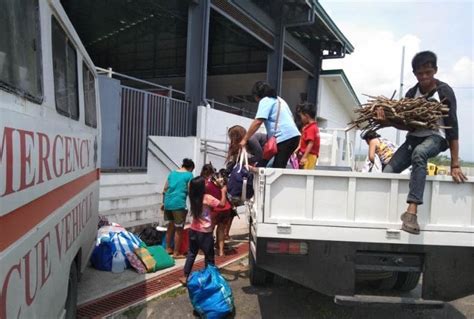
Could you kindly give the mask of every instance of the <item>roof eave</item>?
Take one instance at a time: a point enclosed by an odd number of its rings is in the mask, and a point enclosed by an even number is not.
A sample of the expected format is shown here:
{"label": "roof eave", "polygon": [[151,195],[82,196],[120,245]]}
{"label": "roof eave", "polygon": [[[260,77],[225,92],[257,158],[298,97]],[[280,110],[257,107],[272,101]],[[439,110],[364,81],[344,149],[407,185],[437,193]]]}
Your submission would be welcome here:
{"label": "roof eave", "polygon": [[333,34],[343,45],[347,54],[350,54],[354,52],[354,47],[344,35],[337,26],[327,13],[319,2],[315,1],[314,3],[315,7],[315,12],[317,16],[326,26]]}
{"label": "roof eave", "polygon": [[356,94],[350,82],[342,69],[333,69],[331,70],[323,70],[320,72],[320,76],[340,76],[342,79],[344,83],[349,90],[352,96],[358,107],[361,107],[361,103]]}

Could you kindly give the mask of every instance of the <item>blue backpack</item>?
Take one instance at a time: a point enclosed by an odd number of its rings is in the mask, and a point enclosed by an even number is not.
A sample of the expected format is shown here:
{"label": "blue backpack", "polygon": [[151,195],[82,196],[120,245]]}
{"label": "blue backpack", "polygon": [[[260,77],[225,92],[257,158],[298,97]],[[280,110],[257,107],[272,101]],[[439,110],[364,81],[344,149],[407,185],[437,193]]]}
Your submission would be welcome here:
{"label": "blue backpack", "polygon": [[245,198],[249,199],[254,196],[253,181],[253,175],[247,168],[243,163],[236,163],[229,175],[228,182],[227,186],[228,192],[232,197],[239,198],[242,196],[244,178],[248,179],[247,180],[247,184]]}
{"label": "blue backpack", "polygon": [[195,311],[199,313],[203,318],[212,319],[223,318],[230,314],[234,309],[234,303],[232,291],[226,280],[222,276],[214,265],[208,265],[205,269],[193,272],[189,276],[187,284],[188,292],[191,302]]}

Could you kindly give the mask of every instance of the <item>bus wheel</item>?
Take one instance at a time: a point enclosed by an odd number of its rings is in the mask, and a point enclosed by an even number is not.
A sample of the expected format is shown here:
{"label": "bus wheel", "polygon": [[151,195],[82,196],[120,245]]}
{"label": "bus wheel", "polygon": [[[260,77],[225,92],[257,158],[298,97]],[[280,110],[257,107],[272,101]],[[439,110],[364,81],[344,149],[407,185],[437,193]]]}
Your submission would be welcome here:
{"label": "bus wheel", "polygon": [[76,264],[73,260],[70,268],[68,286],[67,297],[65,307],[66,314],[65,318],[72,319],[77,317],[77,299],[78,295],[77,291],[78,283],[78,274]]}
{"label": "bus wheel", "polygon": [[401,291],[406,292],[410,291],[417,287],[419,280],[420,280],[421,272],[399,272],[397,281],[395,285],[395,289],[397,289]]}
{"label": "bus wheel", "polygon": [[249,275],[250,283],[255,286],[257,286],[265,284],[267,275],[267,272],[256,265],[252,252],[249,252]]}

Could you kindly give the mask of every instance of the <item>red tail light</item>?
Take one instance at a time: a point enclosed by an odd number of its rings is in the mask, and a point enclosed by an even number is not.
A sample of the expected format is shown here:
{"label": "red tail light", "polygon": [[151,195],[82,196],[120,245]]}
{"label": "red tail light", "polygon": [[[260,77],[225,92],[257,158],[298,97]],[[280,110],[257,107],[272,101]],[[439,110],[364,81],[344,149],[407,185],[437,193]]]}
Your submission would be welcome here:
{"label": "red tail light", "polygon": [[308,254],[308,246],[306,242],[288,241],[267,241],[266,252],[272,254],[287,254],[300,255],[304,255]]}

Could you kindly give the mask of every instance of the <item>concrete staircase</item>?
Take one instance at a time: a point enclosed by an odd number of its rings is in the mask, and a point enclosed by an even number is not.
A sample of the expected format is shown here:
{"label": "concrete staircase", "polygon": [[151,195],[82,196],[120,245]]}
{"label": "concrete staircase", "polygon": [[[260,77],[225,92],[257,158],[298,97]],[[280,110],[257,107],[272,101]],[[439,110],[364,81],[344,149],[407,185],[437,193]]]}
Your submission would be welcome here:
{"label": "concrete staircase", "polygon": [[158,189],[158,185],[148,182],[147,174],[129,173],[102,173],[100,181],[100,191],[99,214],[106,217],[111,222],[115,222],[125,227],[129,228],[151,223],[163,223],[163,217],[160,210],[162,202],[162,190]]}

